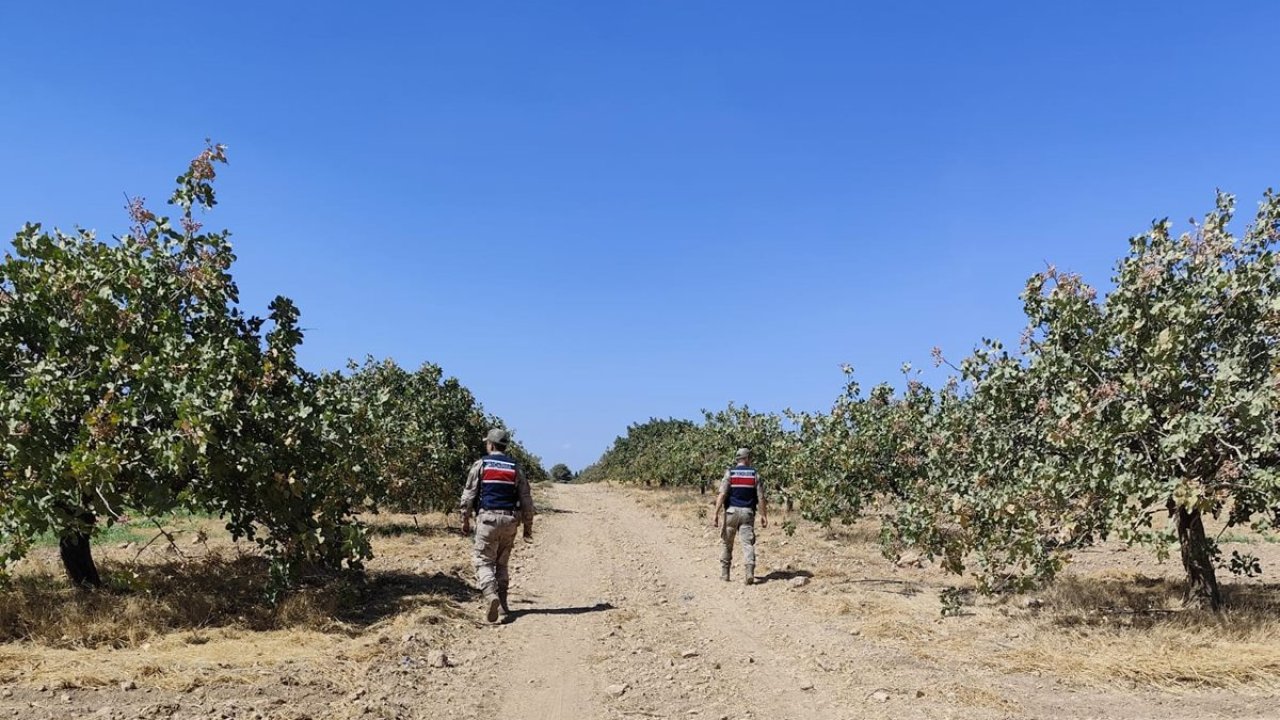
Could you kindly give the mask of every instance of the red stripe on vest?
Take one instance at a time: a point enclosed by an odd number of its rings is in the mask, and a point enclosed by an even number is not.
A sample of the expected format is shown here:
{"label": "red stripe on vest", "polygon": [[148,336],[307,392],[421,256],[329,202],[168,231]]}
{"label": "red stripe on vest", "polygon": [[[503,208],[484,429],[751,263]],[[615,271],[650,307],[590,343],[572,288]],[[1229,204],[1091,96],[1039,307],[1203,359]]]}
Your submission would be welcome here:
{"label": "red stripe on vest", "polygon": [[481,481],[486,482],[516,483],[517,475],[514,469],[490,467],[484,469],[481,476]]}

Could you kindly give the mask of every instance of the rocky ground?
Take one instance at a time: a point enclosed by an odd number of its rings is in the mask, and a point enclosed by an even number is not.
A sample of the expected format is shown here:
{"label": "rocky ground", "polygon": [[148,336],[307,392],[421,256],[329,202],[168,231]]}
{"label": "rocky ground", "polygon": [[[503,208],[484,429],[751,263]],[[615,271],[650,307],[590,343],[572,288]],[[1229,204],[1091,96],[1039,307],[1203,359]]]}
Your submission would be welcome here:
{"label": "rocky ground", "polygon": [[[370,573],[394,574],[405,586],[373,621],[318,629],[245,630],[234,626],[186,631],[115,649],[56,648],[30,643],[0,644],[0,718],[484,718],[565,719],[684,718],[1280,718],[1272,699],[1280,666],[1232,685],[1230,678],[1160,682],[1121,672],[1141,659],[1114,648],[1130,631],[1161,637],[1158,627],[1124,631],[1086,623],[1083,630],[1047,620],[1041,603],[1066,602],[1053,597],[973,603],[958,617],[941,618],[937,594],[950,580],[909,560],[896,566],[881,558],[858,527],[839,532],[805,526],[792,537],[774,528],[760,532],[760,584],[746,588],[736,566],[732,584],[718,580],[718,536],[706,521],[706,499],[695,495],[664,495],[604,486],[549,487],[534,543],[516,547],[511,619],[497,626],[477,622],[479,603],[471,589],[467,540],[453,534],[411,534],[384,543]],[[1066,662],[1077,642],[1097,665],[1109,651],[1118,671],[1098,674]],[[1128,554],[1098,551],[1102,573]]]}

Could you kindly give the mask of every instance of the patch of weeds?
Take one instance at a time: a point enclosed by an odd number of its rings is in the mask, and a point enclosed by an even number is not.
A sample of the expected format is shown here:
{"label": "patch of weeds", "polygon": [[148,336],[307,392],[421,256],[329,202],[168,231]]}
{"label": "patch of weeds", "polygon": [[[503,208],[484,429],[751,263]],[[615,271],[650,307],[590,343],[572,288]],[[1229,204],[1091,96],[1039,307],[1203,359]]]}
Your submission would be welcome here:
{"label": "patch of weeds", "polygon": [[941,617],[957,617],[967,614],[964,608],[974,604],[974,594],[972,589],[949,586],[939,592],[940,608]]}

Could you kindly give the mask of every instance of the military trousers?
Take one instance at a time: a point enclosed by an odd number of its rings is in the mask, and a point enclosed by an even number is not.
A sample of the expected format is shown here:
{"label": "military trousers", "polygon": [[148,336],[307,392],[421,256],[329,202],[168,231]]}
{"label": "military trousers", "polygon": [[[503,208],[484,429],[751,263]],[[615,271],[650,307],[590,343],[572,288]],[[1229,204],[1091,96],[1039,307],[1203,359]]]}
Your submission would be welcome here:
{"label": "military trousers", "polygon": [[742,548],[744,565],[753,569],[756,563],[755,546],[755,532],[754,528],[755,510],[751,508],[737,507],[727,507],[725,511],[725,516],[721,534],[723,545],[721,560],[722,568],[730,568],[732,564],[734,539],[740,536]]}
{"label": "military trousers", "polygon": [[482,510],[478,513],[474,538],[473,559],[478,587],[487,598],[499,595],[505,596],[509,583],[509,562],[511,553],[515,543],[519,522],[516,516],[492,511]]}

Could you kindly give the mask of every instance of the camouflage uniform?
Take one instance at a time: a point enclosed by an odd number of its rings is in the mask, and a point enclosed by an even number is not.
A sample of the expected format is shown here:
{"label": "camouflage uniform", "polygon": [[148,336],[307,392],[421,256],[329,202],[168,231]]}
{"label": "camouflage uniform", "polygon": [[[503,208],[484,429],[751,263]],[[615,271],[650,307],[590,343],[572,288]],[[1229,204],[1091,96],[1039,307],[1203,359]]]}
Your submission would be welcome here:
{"label": "camouflage uniform", "polygon": [[[721,578],[728,581],[732,564],[734,537],[740,537],[743,551],[744,581],[748,585],[753,584],[756,561],[755,546],[755,523],[757,512],[757,504],[765,504],[765,489],[758,472],[752,467],[741,463],[726,470],[719,487],[719,502],[725,504],[724,522],[721,531],[722,546],[721,563]],[[738,458],[742,459],[744,451],[740,449]]]}
{"label": "camouflage uniform", "polygon": [[518,526],[523,524],[526,540],[532,537],[532,523],[535,509],[528,480],[517,463],[503,452],[491,452],[475,462],[469,470],[459,507],[465,518],[474,508],[476,515],[473,554],[477,583],[489,607],[488,620],[495,621],[499,606],[504,613],[508,612],[509,561],[515,542]]}

